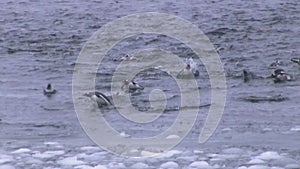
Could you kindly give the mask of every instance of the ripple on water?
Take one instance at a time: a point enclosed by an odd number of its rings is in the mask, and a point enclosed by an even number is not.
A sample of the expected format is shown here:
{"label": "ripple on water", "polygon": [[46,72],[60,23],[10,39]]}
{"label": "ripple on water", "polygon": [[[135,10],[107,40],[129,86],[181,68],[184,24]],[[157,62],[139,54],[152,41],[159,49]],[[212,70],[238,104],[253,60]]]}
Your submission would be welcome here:
{"label": "ripple on water", "polygon": [[[81,141],[73,141],[73,138],[82,137],[86,143],[90,141],[79,126],[73,107],[71,91],[73,69],[80,50],[91,34],[108,22],[125,15],[147,11],[167,12],[185,18],[203,30],[217,48],[227,74],[228,93],[226,106],[221,126],[223,131],[214,135],[208,145],[196,147],[200,151],[188,154],[168,152],[163,157],[139,161],[156,169],[166,162],[179,158],[178,166],[187,168],[196,161],[195,168],[207,167],[216,164],[215,168],[284,168],[299,168],[299,153],[290,153],[299,149],[299,121],[299,112],[298,107],[300,72],[298,66],[290,63],[290,58],[300,55],[299,48],[299,1],[293,0],[288,2],[268,0],[257,2],[238,0],[234,1],[209,1],[184,3],[177,1],[163,1],[135,2],[135,6],[129,1],[85,1],[80,2],[68,0],[44,2],[29,0],[20,1],[2,0],[0,4],[6,7],[0,10],[1,18],[0,41],[1,57],[0,103],[4,103],[0,115],[0,139],[11,141],[15,145],[0,146],[0,169],[40,167],[49,168],[92,168],[127,167],[132,166],[118,159],[116,163],[111,163],[115,158],[110,154],[93,147],[74,148]],[[109,92],[111,77],[118,60],[127,53],[132,53],[145,48],[157,48],[169,50],[182,58],[195,56],[192,50],[181,43],[165,35],[139,35],[121,42],[111,49],[97,73],[96,88]],[[273,70],[268,67],[278,57],[284,64],[279,66],[296,76],[296,80],[291,83],[275,84],[268,78],[255,78],[247,84],[243,83],[240,73],[244,68],[261,77],[268,77]],[[171,103],[166,110],[168,114],[161,117],[170,121],[161,120],[161,124],[172,124],[171,115],[179,111],[178,101],[179,97],[176,87],[171,86],[168,79],[162,82],[162,91],[171,93],[168,99]],[[157,72],[151,70],[147,72],[142,72],[138,78],[149,88],[158,86],[168,74],[164,71]],[[48,80],[56,82],[61,89],[55,97],[46,100],[42,96],[42,88]],[[201,94],[210,92],[210,86],[204,65],[200,64],[204,74],[200,74],[199,83]],[[148,110],[147,100],[148,94],[131,97],[140,110]],[[192,151],[196,148],[192,141],[199,136],[195,134],[180,146]],[[63,146],[50,143],[38,147],[34,145],[46,140],[62,139],[66,142]],[[191,133],[197,133],[206,113],[200,112],[196,127]],[[220,145],[225,145],[246,147],[250,149],[231,148],[221,151]],[[118,120],[112,120],[114,126],[122,128],[125,123]],[[272,149],[262,153],[265,149],[266,139]],[[102,159],[105,166],[98,166],[97,158]],[[282,137],[282,128],[290,131]],[[156,125],[154,130],[161,131],[161,125]],[[143,151],[143,157],[154,153]],[[144,127],[136,129],[145,133]],[[281,153],[282,148],[287,151],[286,155]],[[265,95],[260,94],[265,91],[269,92]],[[55,160],[59,161],[61,166],[57,165]],[[168,139],[176,139],[171,135]],[[116,118],[111,114],[110,119]],[[68,150],[69,145],[73,150]],[[123,131],[132,135],[129,131]],[[205,151],[200,149],[205,147]],[[297,160],[290,159],[289,156]]]}

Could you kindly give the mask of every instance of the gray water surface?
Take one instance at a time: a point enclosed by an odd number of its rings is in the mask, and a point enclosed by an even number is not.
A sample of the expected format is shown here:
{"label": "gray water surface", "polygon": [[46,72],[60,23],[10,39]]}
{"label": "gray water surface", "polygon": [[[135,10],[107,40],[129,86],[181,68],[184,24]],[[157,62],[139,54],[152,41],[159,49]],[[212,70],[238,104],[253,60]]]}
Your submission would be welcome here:
{"label": "gray water surface", "polygon": [[[268,151],[274,151],[287,154],[299,163],[300,130],[290,130],[300,125],[300,113],[299,109],[300,91],[300,66],[289,61],[291,57],[300,57],[299,47],[300,43],[300,2],[296,0],[281,1],[277,0],[256,1],[252,2],[243,0],[229,1],[220,0],[210,1],[163,1],[153,0],[148,2],[138,1],[100,1],[94,0],[84,1],[58,0],[54,1],[32,0],[22,0],[18,1],[2,0],[0,12],[0,73],[0,151],[7,152],[23,147],[30,147],[41,144],[47,141],[57,141],[69,148],[86,145],[95,145],[87,136],[82,129],[77,119],[72,100],[72,76],[74,65],[81,49],[90,36],[103,25],[120,17],[136,13],[153,11],[172,14],[184,18],[199,27],[209,38],[216,48],[222,49],[219,54],[227,75],[227,101],[222,120],[213,136],[204,144],[198,144],[197,140],[208,111],[209,106],[205,106],[200,110],[196,124],[186,139],[175,148],[191,150],[201,149],[207,152],[216,153],[226,148],[237,147],[259,152]],[[176,40],[163,36],[142,34],[125,40],[109,51],[103,63],[99,68],[96,81],[96,89],[110,95],[110,82],[113,71],[118,62],[114,61],[141,48],[152,48],[159,47],[173,52],[183,58],[195,56],[192,51]],[[133,105],[141,108],[149,106],[147,99],[150,91],[156,87],[166,90],[170,98],[168,105],[175,108],[180,98],[176,84],[163,72],[157,72],[152,74],[140,73],[135,80],[147,88],[141,95],[132,96]],[[172,124],[177,112],[172,110],[165,113],[160,119],[148,125],[134,124],[123,119],[117,113],[106,113],[105,117],[117,130],[126,129],[126,133],[135,136],[142,136],[155,135],[166,129]],[[297,79],[286,83],[274,84],[272,80],[267,78],[254,79],[245,84],[240,76],[244,68],[261,77],[269,77],[274,70],[268,66],[278,58],[283,63],[277,68],[283,68]],[[210,87],[208,77],[204,65],[197,59],[200,64],[201,76],[197,79],[200,89],[203,106],[210,103]],[[279,102],[260,101],[255,103],[244,100],[250,96],[274,96],[279,95],[286,98]],[[47,83],[51,83],[59,92],[51,97],[43,96],[43,89]],[[225,165],[230,168],[238,167],[239,162],[229,162]]]}

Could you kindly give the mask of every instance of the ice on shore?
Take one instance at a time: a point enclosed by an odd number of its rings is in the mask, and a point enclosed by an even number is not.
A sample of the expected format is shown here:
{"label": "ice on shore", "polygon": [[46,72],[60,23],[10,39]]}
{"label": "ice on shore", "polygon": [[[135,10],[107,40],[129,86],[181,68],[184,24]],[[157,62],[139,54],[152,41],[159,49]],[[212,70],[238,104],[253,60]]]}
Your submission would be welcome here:
{"label": "ice on shore", "polygon": [[73,156],[75,157],[68,157],[58,161],[58,164],[63,165],[73,166],[76,165],[82,165],[86,163],[77,159],[77,156]]}
{"label": "ice on shore", "polygon": [[32,155],[33,157],[42,159],[51,158],[55,156],[59,156],[65,154],[65,152],[61,150],[57,151],[46,151],[42,153],[38,152]]}

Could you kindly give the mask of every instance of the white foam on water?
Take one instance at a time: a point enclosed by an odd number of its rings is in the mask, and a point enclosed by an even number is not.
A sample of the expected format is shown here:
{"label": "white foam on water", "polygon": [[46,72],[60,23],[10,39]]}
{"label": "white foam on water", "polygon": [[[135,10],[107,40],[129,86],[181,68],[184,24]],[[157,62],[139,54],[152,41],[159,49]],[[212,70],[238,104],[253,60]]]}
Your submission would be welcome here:
{"label": "white foam on water", "polygon": [[32,155],[33,157],[42,159],[51,158],[57,156],[59,156],[65,154],[65,151],[59,150],[57,151],[46,151],[42,153],[39,152]]}
{"label": "white foam on water", "polygon": [[261,131],[265,132],[269,132],[274,130],[271,128],[265,128]]}
{"label": "white foam on water", "polygon": [[294,127],[293,127],[289,130],[295,132],[300,132],[300,126],[296,126]]}
{"label": "white foam on water", "polygon": [[228,132],[232,130],[231,128],[224,128],[220,131],[224,132]]}
{"label": "white foam on water", "polygon": [[27,153],[31,152],[31,150],[27,148],[21,148],[17,150],[16,150],[10,153],[14,154],[18,154]]}
{"label": "white foam on water", "polygon": [[132,136],[126,133],[124,132],[126,131],[122,131],[120,134],[121,138],[122,137],[128,138]]}
{"label": "white foam on water", "polygon": [[180,136],[176,135],[170,135],[165,138],[167,139],[180,139]]}
{"label": "white foam on water", "polygon": [[44,142],[45,145],[53,146],[54,144],[55,146],[58,145],[60,144],[58,142]]}
{"label": "white foam on water", "polygon": [[164,163],[160,165],[160,169],[179,169],[179,165],[175,162],[174,161],[171,161]]}

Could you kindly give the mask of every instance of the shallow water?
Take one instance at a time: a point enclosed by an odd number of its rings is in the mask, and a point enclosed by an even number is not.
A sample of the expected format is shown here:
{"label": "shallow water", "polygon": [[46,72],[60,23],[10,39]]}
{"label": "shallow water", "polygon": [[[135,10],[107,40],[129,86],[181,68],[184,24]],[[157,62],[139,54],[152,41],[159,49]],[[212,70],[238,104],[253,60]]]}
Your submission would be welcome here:
{"label": "shallow water", "polygon": [[[186,139],[175,148],[183,151],[203,150],[206,157],[211,153],[221,154],[224,149],[235,147],[242,149],[246,157],[236,156],[231,160],[221,161],[216,168],[236,168],[246,163],[251,159],[266,151],[274,151],[293,159],[295,163],[299,164],[300,158],[299,153],[300,141],[299,124],[300,115],[299,108],[299,89],[300,67],[296,64],[290,62],[290,58],[300,56],[299,46],[300,18],[300,4],[297,0],[283,1],[268,0],[263,2],[233,1],[189,1],[165,2],[154,0],[150,2],[112,1],[78,1],[60,0],[49,2],[40,0],[16,1],[3,0],[0,5],[6,7],[0,9],[1,18],[0,34],[0,69],[1,73],[0,84],[0,142],[1,146],[0,154],[6,154],[23,147],[36,151],[45,151],[44,142],[55,141],[64,146],[59,148],[65,151],[64,156],[73,156],[80,153],[76,148],[86,145],[94,145],[82,130],[75,113],[72,98],[72,74],[77,57],[84,44],[93,33],[107,23],[123,16],[136,13],[153,11],[173,14],[188,20],[200,28],[210,39],[216,48],[223,48],[219,54],[227,75],[227,101],[222,120],[213,136],[205,144],[199,145],[197,141],[199,133],[207,114],[208,106],[202,107],[198,116],[196,124]],[[173,52],[183,58],[194,55],[190,49],[174,40],[164,36],[150,35],[140,35],[126,39],[109,51],[103,64],[97,74],[96,88],[109,95],[111,75],[114,68],[118,63],[113,60],[118,59],[127,53],[131,54],[141,48],[162,48]],[[172,124],[177,112],[171,109],[155,122],[147,125],[136,125],[125,121],[117,113],[104,113],[107,120],[118,130],[131,129],[125,132],[133,136],[144,136],[155,135]],[[147,87],[143,93],[132,97],[132,101],[138,108],[149,107],[149,103],[140,100],[147,100],[150,91],[158,86],[163,90],[170,89],[167,93],[170,98],[168,107],[175,108],[179,98],[176,87],[169,89],[167,84],[171,81],[166,74],[159,72],[155,74],[141,74],[137,76],[136,81]],[[277,58],[283,63],[279,68],[284,68],[287,72],[295,76],[295,81],[275,85],[270,78],[254,79],[245,84],[240,77],[242,70],[246,69],[262,77],[268,77],[274,69],[268,66]],[[209,105],[210,93],[210,86],[205,68],[201,63],[200,68],[202,73],[197,80],[201,90],[202,105]],[[254,103],[244,100],[250,96],[272,96],[281,94],[285,99],[279,102],[273,102],[263,101]],[[25,164],[27,155],[21,156],[13,154],[13,160],[1,164],[15,165],[13,161],[18,161],[15,167],[20,169],[31,164]],[[50,81],[59,92],[50,98],[43,95],[43,89]],[[51,164],[44,160],[31,169],[43,164],[43,166],[68,168],[69,166],[54,164],[64,158],[60,157],[51,157],[55,162]],[[119,162],[125,160],[109,153],[101,164],[106,165],[115,161]],[[156,168],[166,161],[162,160],[153,161],[149,160],[150,167]],[[189,162],[171,157],[169,161],[177,161],[181,167],[188,166]],[[284,167],[288,164],[274,164],[268,161],[267,165]],[[202,159],[213,164],[210,156]],[[97,166],[95,162],[91,163],[85,162],[92,166]],[[128,160],[126,167],[133,165]]]}

